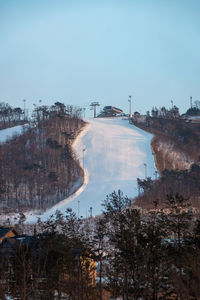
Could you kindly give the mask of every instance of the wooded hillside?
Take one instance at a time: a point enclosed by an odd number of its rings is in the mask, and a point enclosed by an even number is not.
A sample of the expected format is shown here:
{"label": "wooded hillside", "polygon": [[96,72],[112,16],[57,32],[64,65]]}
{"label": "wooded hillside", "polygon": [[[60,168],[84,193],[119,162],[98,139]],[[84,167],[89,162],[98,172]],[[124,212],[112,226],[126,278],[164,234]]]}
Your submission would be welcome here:
{"label": "wooded hillside", "polygon": [[[164,108],[158,109],[153,109],[150,117],[148,113],[145,122],[137,122],[137,120],[133,121],[133,124],[144,130],[154,134],[154,137],[152,141],[152,151],[155,156],[156,165],[160,173],[161,177],[155,180],[152,178],[138,179],[138,187],[140,194],[135,200],[136,205],[146,208],[154,207],[153,206],[154,201],[159,198],[159,204],[162,208],[165,204],[165,198],[167,194],[174,194],[179,193],[185,197],[189,197],[191,199],[194,206],[200,208],[200,154],[199,150],[200,146],[200,124],[189,122],[181,118],[177,107],[168,110]],[[163,155],[163,152],[169,155]],[[178,156],[179,162],[176,161]],[[188,168],[184,169],[187,164]]]}
{"label": "wooded hillside", "polygon": [[25,115],[25,111],[23,110],[19,107],[14,108],[12,107],[7,103],[1,102],[0,105],[0,129],[3,129],[23,124],[27,122],[27,116]]}
{"label": "wooded hillside", "polygon": [[140,210],[132,208],[132,200],[124,196],[122,192],[118,191],[108,195],[103,204],[104,210],[102,217],[85,220],[78,219],[75,214],[69,210],[63,215],[57,211],[56,216],[52,217],[43,223],[39,221],[36,225],[32,236],[17,236],[3,241],[0,245],[0,281],[2,285],[0,291],[0,299],[6,299],[6,295],[13,299],[24,299],[37,300],[41,299],[58,300],[64,299],[77,300],[99,300],[122,299],[131,300],[136,299],[147,300],[189,300],[200,299],[200,220],[194,217],[189,201],[178,195],[174,197],[169,196],[165,199],[167,203],[167,213],[162,210],[157,210],[156,206],[145,215],[141,214]]}
{"label": "wooded hillside", "polygon": [[36,107],[33,113],[34,120],[28,129],[26,128],[22,135],[14,137],[10,140],[0,145],[0,167],[1,179],[0,186],[1,192],[0,196],[1,206],[3,211],[16,211],[16,209],[25,210],[34,208],[39,209],[46,209],[68,196],[74,184],[78,182],[81,186],[83,176],[83,172],[71,148],[71,144],[78,133],[84,125],[84,122],[80,119],[77,111],[71,106],[68,113],[65,106],[58,102],[50,107]]}

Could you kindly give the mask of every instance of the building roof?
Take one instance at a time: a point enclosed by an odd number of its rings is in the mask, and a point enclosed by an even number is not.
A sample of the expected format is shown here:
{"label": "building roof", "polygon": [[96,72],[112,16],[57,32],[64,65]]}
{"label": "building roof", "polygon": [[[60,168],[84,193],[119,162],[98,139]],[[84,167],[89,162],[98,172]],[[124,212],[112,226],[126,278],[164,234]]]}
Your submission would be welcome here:
{"label": "building roof", "polygon": [[123,113],[123,110],[120,109],[112,106],[105,106],[103,110],[106,111],[110,111],[110,110],[116,113]]}
{"label": "building roof", "polygon": [[11,231],[12,231],[16,234],[17,234],[16,230],[12,227],[4,227],[0,226],[0,239],[4,237],[5,235]]}

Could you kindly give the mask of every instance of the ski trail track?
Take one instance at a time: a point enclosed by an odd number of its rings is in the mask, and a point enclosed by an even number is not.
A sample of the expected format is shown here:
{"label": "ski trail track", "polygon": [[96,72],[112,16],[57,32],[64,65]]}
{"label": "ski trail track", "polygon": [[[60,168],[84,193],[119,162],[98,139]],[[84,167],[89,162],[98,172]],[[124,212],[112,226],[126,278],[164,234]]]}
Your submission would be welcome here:
{"label": "ski trail track", "polygon": [[83,149],[85,149],[84,154],[84,161],[85,173],[84,184],[72,195],[66,199],[60,202],[53,207],[42,214],[37,215],[33,213],[27,215],[27,222],[36,222],[38,217],[44,221],[58,210],[64,213],[67,208],[72,208],[75,213],[78,213],[78,204],[80,211],[80,216],[86,217],[89,216],[89,210],[91,206],[93,215],[99,215],[102,211],[102,201],[105,200],[107,195],[118,189],[122,190],[124,194],[132,198],[137,196],[137,178],[144,178],[145,174],[144,162],[147,164],[147,175],[153,178],[155,170],[154,160],[150,144],[152,135],[141,130],[134,126],[129,124],[128,120],[124,120],[120,118],[115,118],[103,119],[97,118],[95,119],[87,120],[88,124],[84,130],[80,134],[75,141],[73,147],[82,166],[83,162]]}
{"label": "ski trail track", "polygon": [[25,125],[20,125],[5,129],[0,130],[0,143],[3,143],[12,138],[12,137],[16,135],[19,135],[24,132],[23,131],[25,128],[29,126],[29,124],[23,124]]}

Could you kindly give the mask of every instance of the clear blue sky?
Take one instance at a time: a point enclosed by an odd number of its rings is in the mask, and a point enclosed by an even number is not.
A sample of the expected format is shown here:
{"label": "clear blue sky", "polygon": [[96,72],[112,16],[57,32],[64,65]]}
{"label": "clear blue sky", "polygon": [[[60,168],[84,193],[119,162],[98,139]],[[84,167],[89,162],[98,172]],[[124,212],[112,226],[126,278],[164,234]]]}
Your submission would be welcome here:
{"label": "clear blue sky", "polygon": [[0,0],[0,102],[4,101],[13,106],[23,106],[23,99],[27,99],[27,104],[30,108],[41,99],[43,104],[52,104],[57,101],[88,108],[91,101],[99,101],[102,107],[106,105],[113,105],[128,111],[128,95],[132,95],[134,110],[145,112],[155,106],[171,106],[171,99],[184,112],[189,105],[189,98],[192,94],[194,100],[200,100],[200,0],[194,0],[81,0]]}

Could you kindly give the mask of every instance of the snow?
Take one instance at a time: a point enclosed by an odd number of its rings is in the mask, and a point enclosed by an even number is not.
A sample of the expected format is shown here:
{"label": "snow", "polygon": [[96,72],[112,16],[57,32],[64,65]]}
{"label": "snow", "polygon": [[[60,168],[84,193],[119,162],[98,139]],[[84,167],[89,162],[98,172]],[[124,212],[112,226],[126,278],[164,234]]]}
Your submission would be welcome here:
{"label": "snow", "polygon": [[193,120],[200,120],[200,116],[189,116],[188,119]]}
{"label": "snow", "polygon": [[23,126],[30,126],[27,124],[23,125],[20,125],[13,127],[1,130],[0,131],[0,143],[2,143],[6,142],[6,140],[10,139],[15,135],[20,135],[23,131],[25,127]]}
{"label": "snow", "polygon": [[166,157],[168,160],[172,162],[172,165],[174,170],[179,169],[190,169],[191,165],[195,162],[191,159],[183,152],[176,150],[174,145],[173,144],[161,141],[160,140],[158,147],[158,151],[162,152],[163,157],[164,167],[165,169],[165,161],[167,161]]}
{"label": "snow", "polygon": [[84,163],[85,173],[84,184],[72,195],[40,215],[32,214],[27,215],[27,222],[36,222],[38,216],[43,221],[53,214],[58,210],[64,213],[67,208],[72,208],[78,215],[78,209],[80,212],[80,216],[87,217],[89,214],[90,207],[92,207],[92,216],[101,214],[102,210],[102,201],[106,199],[106,195],[110,194],[115,190],[121,189],[124,194],[132,198],[138,195],[137,186],[137,178],[144,178],[145,174],[144,162],[147,164],[147,176],[153,177],[156,170],[150,144],[152,138],[151,134],[147,133],[132,125],[127,121],[120,118],[104,119],[97,118],[95,119],[87,120],[89,124],[85,128],[78,137],[73,146],[79,159],[81,165],[83,165],[83,154],[84,156]]}

